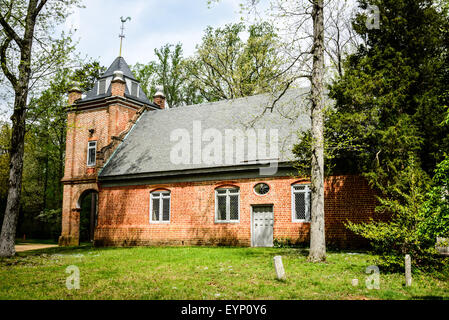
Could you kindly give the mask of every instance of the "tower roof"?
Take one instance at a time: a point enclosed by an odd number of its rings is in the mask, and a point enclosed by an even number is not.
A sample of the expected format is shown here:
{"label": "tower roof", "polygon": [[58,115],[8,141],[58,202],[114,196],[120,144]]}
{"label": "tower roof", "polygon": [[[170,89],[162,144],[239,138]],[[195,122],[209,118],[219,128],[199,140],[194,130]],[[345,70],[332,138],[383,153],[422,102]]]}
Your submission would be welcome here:
{"label": "tower roof", "polygon": [[[142,89],[138,80],[134,76],[124,58],[120,56],[116,58],[110,66],[102,76],[95,83],[93,88],[85,93],[82,99],[78,100],[80,102],[85,102],[104,98],[112,96],[111,87],[111,82],[113,78],[115,71],[119,71],[123,72],[123,76],[126,83],[125,90],[125,97],[143,103],[150,105],[154,105],[148,98]],[[137,86],[137,91],[132,92],[132,85]]]}
{"label": "tower roof", "polygon": [[111,65],[106,71],[100,78],[104,78],[106,77],[113,76],[114,71],[118,71],[116,70],[122,71],[124,76],[130,79],[137,81],[131,71],[129,67],[124,58],[120,56],[121,57],[117,57]]}

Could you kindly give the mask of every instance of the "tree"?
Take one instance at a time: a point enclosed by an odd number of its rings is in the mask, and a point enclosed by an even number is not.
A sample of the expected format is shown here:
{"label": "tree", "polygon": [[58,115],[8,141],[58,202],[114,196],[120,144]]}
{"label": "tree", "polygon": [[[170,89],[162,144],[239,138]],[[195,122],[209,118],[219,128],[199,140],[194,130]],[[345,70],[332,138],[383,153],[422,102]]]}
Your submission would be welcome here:
{"label": "tree", "polygon": [[419,229],[420,236],[426,241],[429,246],[433,246],[437,239],[435,238],[440,237],[449,238],[449,156],[446,156],[445,160],[438,164],[433,179],[433,186],[427,194],[426,199],[422,208],[422,219],[427,222]]}
{"label": "tree", "polygon": [[8,182],[9,160],[9,156],[11,133],[11,128],[9,124],[5,122],[0,122],[0,211],[0,224],[3,220],[3,215],[6,204],[8,189]]}
{"label": "tree", "polygon": [[[343,33],[345,26],[338,23],[339,17],[335,17],[332,9],[336,7],[339,14],[342,9],[331,0],[327,6],[331,16],[336,18],[332,20],[336,36],[330,38],[334,43],[326,48],[325,41],[324,1],[318,0],[303,2],[293,2],[285,0],[275,0],[270,3],[274,19],[273,24],[282,24],[285,32],[282,43],[282,47],[287,58],[278,66],[270,79],[278,81],[289,73],[293,75],[288,81],[280,82],[282,84],[276,87],[277,97],[272,107],[286,91],[292,83],[301,78],[305,78],[311,81],[310,99],[311,103],[311,119],[312,127],[310,133],[310,159],[312,199],[311,212],[310,245],[309,261],[314,262],[324,261],[326,257],[324,209],[324,117],[325,108],[324,89],[325,61],[325,51],[329,54],[339,74],[342,74],[341,65],[346,46],[351,44],[352,32]],[[245,3],[253,8],[258,4],[259,0],[250,0]],[[345,39],[343,35],[350,38]],[[313,30],[312,35],[309,29]]]}
{"label": "tree", "polygon": [[449,129],[439,125],[445,117],[445,107],[448,103],[447,87],[448,73],[448,52],[447,35],[448,17],[447,10],[437,8],[432,1],[421,0],[417,1],[406,0],[398,1],[381,1],[360,1],[360,5],[365,8],[368,4],[377,5],[380,11],[380,30],[366,28],[365,24],[366,16],[359,15],[354,22],[354,28],[361,37],[367,39],[366,45],[361,45],[356,53],[348,57],[345,63],[346,74],[332,85],[330,95],[335,99],[337,112],[328,125],[336,126],[337,132],[342,129],[350,130],[364,148],[348,151],[343,156],[344,160],[358,166],[359,172],[369,172],[377,167],[383,170],[385,177],[393,177],[394,168],[401,170],[402,165],[408,161],[408,151],[414,151],[422,167],[428,174],[432,173],[436,164],[443,159],[443,151],[449,148]]}
{"label": "tree", "polygon": [[[205,31],[201,44],[197,46],[195,56],[187,60],[185,65],[194,87],[206,101],[216,101],[248,96],[256,94],[270,92],[279,87],[281,67],[283,63],[278,47],[278,37],[270,24],[266,23],[255,24],[247,27],[242,23],[229,24],[222,28],[216,28],[208,27]],[[249,36],[246,41],[242,41],[242,33],[248,29]]]}
{"label": "tree", "polygon": [[350,224],[350,229],[371,240],[376,247],[382,249],[384,254],[398,263],[403,260],[398,256],[408,251],[423,258],[430,247],[422,241],[422,235],[415,231],[428,221],[422,218],[421,210],[429,188],[429,182],[437,164],[445,158],[445,150],[449,150],[449,128],[440,124],[445,120],[448,100],[447,82],[449,78],[448,58],[449,46],[447,40],[449,25],[448,8],[440,5],[439,1],[421,0],[376,0],[370,1],[360,0],[359,5],[363,8],[375,4],[380,10],[380,29],[368,29],[365,24],[366,15],[360,14],[354,19],[354,29],[366,41],[344,62],[345,72],[331,87],[331,96],[336,100],[335,111],[328,124],[338,136],[347,131],[359,148],[342,150],[338,162],[355,168],[366,177],[379,195],[379,205],[375,212],[388,216],[393,222],[364,224],[359,226]]}
{"label": "tree", "polygon": [[166,97],[166,101],[169,107],[177,107],[183,105],[188,105],[202,102],[202,100],[196,92],[188,78],[187,72],[184,66],[185,61],[183,57],[182,45],[178,44],[174,45],[170,44],[166,44],[160,48],[154,50],[157,60],[144,64],[137,63],[133,68],[134,73],[140,82],[143,89],[150,98],[156,93],[156,86],[162,85],[164,89],[164,93]]}
{"label": "tree", "polygon": [[[13,113],[11,118],[12,126],[10,153],[10,165],[7,203],[0,236],[0,256],[10,256],[15,254],[14,243],[21,196],[23,165],[25,130],[25,123],[27,115],[27,107],[30,90],[33,86],[37,86],[39,80],[44,78],[53,71],[56,65],[60,65],[62,60],[66,59],[68,50],[71,49],[69,36],[55,41],[51,36],[55,25],[64,21],[70,6],[79,1],[73,0],[49,1],[45,0],[11,1],[3,0],[0,12],[0,24],[2,28],[0,32],[0,61],[2,72],[9,81],[15,93]],[[35,41],[39,47],[32,47]]]}
{"label": "tree", "polygon": [[312,125],[311,132],[312,143],[311,182],[312,197],[311,214],[310,239],[310,247],[309,260],[313,262],[325,261],[326,255],[325,234],[324,223],[324,139],[323,135],[324,127],[324,88],[323,84],[324,66],[324,31],[323,0],[317,0],[313,2],[313,9],[312,14],[314,31],[313,34],[313,62],[311,84],[311,121]]}

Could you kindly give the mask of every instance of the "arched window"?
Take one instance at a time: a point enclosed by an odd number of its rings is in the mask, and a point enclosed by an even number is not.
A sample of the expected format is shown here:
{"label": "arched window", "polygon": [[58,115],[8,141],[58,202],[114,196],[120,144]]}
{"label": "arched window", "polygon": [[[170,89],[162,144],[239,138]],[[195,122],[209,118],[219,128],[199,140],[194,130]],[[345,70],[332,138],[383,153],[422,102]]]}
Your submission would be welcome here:
{"label": "arched window", "polygon": [[301,184],[297,185],[292,185],[292,222],[309,222],[310,220],[311,194],[311,190],[309,184]]}
{"label": "arched window", "polygon": [[150,193],[150,223],[170,223],[170,191],[163,191],[155,191]]}
{"label": "arched window", "polygon": [[227,188],[220,188],[215,190],[215,204],[216,212],[215,217],[215,221],[219,223],[232,223],[239,222],[240,210],[240,205],[239,188],[235,187],[231,187]]}

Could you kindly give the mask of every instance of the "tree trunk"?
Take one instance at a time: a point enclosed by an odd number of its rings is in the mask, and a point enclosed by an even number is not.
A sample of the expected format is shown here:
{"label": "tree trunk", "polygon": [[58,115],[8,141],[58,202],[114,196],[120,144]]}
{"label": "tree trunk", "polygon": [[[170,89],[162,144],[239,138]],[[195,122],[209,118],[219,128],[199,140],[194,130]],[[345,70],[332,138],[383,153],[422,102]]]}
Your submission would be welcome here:
{"label": "tree trunk", "polygon": [[[11,118],[12,122],[12,131],[10,155],[10,166],[8,188],[8,195],[5,213],[0,238],[0,257],[6,257],[15,255],[15,237],[20,207],[20,203],[22,182],[23,164],[26,110],[31,69],[31,55],[36,19],[37,16],[45,4],[47,0],[41,0],[38,6],[38,0],[30,0],[28,4],[27,13],[25,20],[25,29],[23,39],[16,34],[3,18],[0,21],[8,37],[15,40],[19,45],[20,51],[19,77],[15,79],[14,75],[8,73],[7,76],[12,83],[15,93],[14,111]],[[5,71],[6,66],[2,64],[2,69]]]}
{"label": "tree trunk", "polygon": [[311,173],[311,186],[312,196],[311,215],[310,238],[310,251],[308,259],[312,262],[318,262],[325,261],[326,257],[325,234],[324,209],[324,139],[323,135],[324,127],[324,121],[323,112],[324,108],[323,85],[324,63],[324,29],[323,6],[323,0],[315,0],[313,3],[313,9],[312,16],[314,29],[313,52],[313,66],[311,82],[311,92],[312,108],[311,112],[312,132],[312,150]]}
{"label": "tree trunk", "polygon": [[22,181],[23,162],[25,127],[25,110],[27,95],[26,89],[25,92],[20,96],[16,95],[15,104],[16,107],[12,119],[13,124],[12,131],[10,157],[10,166],[8,186],[8,194],[6,207],[0,238],[0,257],[14,256],[15,252],[15,236],[20,206],[20,202]]}

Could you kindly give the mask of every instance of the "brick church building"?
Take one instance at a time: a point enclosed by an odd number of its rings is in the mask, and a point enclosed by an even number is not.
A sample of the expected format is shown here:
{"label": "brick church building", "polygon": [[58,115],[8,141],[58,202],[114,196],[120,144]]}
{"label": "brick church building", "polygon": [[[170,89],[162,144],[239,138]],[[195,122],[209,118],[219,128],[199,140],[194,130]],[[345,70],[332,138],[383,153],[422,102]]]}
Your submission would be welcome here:
{"label": "brick church building", "polygon": [[[59,245],[78,245],[80,241],[80,216],[82,199],[91,194],[92,203],[90,213],[90,239],[97,245],[215,245],[270,246],[277,240],[299,243],[309,241],[310,215],[310,181],[308,177],[299,177],[292,165],[292,146],[298,141],[297,132],[311,127],[306,89],[290,89],[272,109],[273,98],[268,94],[217,102],[171,108],[167,106],[163,92],[159,90],[150,102],[122,57],[118,57],[90,91],[84,94],[75,85],[69,93],[69,101],[62,220],[62,233],[59,240]],[[374,214],[375,198],[366,181],[358,176],[348,175],[327,177],[325,185],[325,225],[327,243],[343,246],[353,246],[361,243],[359,238],[345,228],[344,223],[348,220],[355,222],[368,221]]]}

